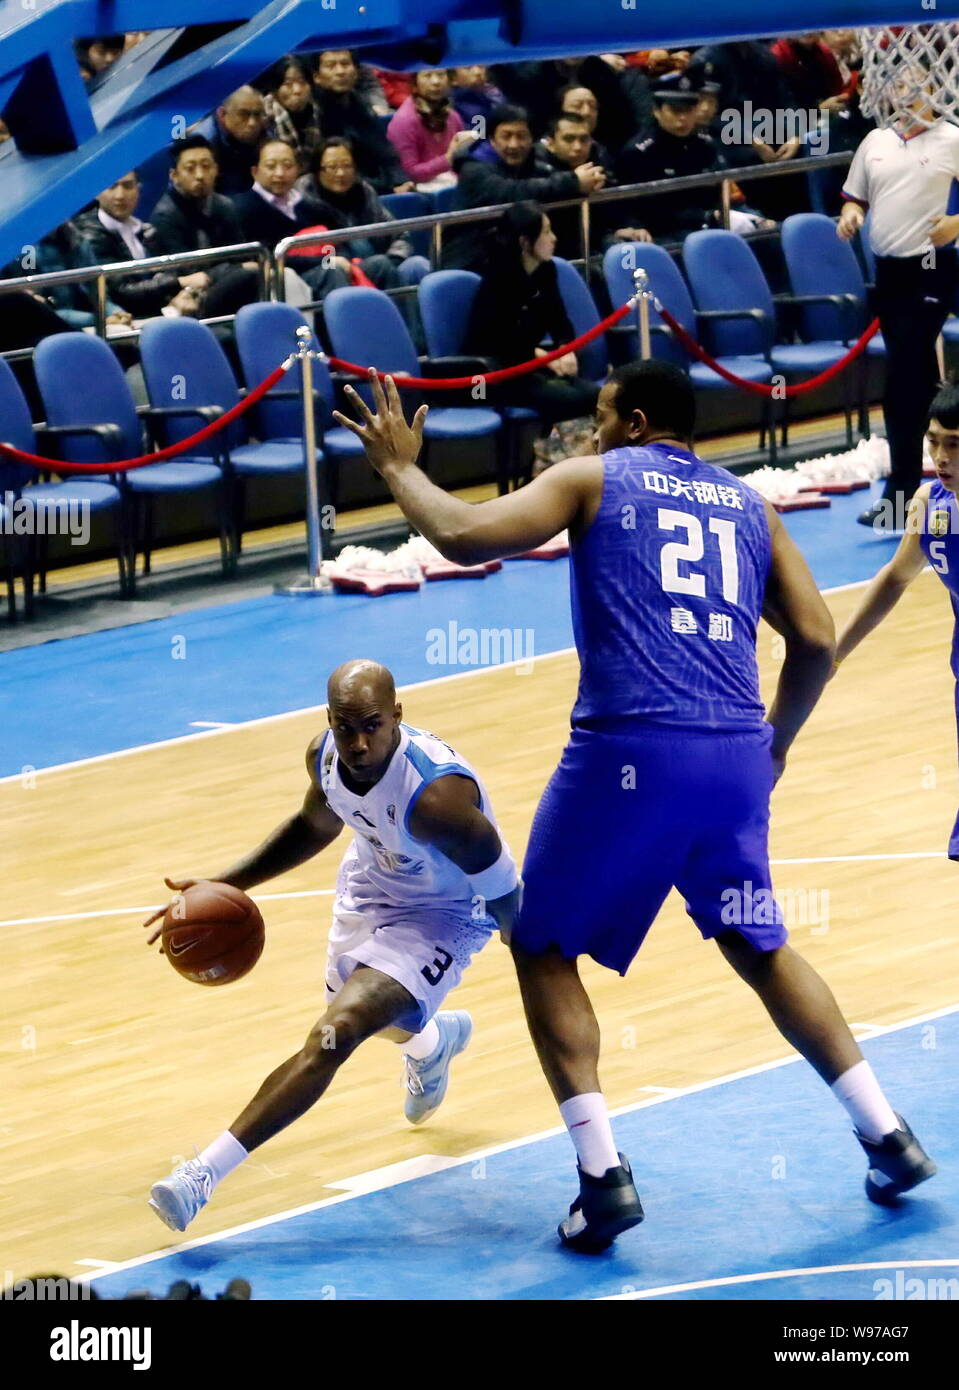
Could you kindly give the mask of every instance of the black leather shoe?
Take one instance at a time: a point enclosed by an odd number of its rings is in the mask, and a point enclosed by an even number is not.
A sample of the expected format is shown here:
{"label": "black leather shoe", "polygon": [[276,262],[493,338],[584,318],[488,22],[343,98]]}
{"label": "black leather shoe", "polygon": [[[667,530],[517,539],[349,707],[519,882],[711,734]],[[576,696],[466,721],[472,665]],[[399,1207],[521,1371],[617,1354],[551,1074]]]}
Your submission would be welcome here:
{"label": "black leather shoe", "polygon": [[599,1253],[608,1248],[619,1234],[643,1221],[644,1213],[632,1179],[629,1163],[623,1154],[619,1154],[620,1166],[608,1169],[601,1178],[583,1172],[579,1165],[580,1195],[571,1205],[569,1216],[560,1223],[558,1231],[562,1244],[580,1253]]}
{"label": "black leather shoe", "polygon": [[869,1160],[870,1165],[865,1182],[866,1193],[870,1200],[880,1205],[889,1206],[895,1205],[900,1194],[909,1190],[933,1176],[937,1171],[937,1166],[925,1152],[908,1125],[901,1116],[897,1115],[900,1128],[885,1136],[879,1144],[866,1139],[856,1130],[857,1137]]}

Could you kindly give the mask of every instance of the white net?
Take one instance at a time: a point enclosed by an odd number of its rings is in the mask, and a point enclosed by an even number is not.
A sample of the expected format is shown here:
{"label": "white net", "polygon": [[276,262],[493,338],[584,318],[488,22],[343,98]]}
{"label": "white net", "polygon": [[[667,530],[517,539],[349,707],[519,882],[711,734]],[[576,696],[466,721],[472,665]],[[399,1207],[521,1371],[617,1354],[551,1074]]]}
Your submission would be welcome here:
{"label": "white net", "polygon": [[959,23],[926,24],[861,30],[860,37],[863,58],[860,87],[862,112],[884,127],[900,120],[928,126],[942,117],[959,124]]}

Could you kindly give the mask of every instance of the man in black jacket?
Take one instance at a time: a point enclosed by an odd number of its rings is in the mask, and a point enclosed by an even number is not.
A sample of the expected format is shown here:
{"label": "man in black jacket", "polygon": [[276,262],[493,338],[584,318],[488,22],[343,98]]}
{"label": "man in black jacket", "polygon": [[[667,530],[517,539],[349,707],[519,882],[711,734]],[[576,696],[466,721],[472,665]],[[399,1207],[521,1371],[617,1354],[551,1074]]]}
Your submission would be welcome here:
{"label": "man in black jacket", "polygon": [[[136,173],[131,171],[97,196],[98,211],[85,213],[76,219],[77,230],[87,243],[97,264],[131,261],[131,267],[138,261],[159,254],[154,226],[133,217],[133,211],[139,198],[140,186]],[[209,276],[203,272],[188,274],[160,271],[151,273],[112,278],[107,285],[111,299],[135,318],[153,317],[167,311],[173,315],[195,316],[199,311],[203,295],[210,285]]]}
{"label": "man in black jacket", "polygon": [[252,86],[246,85],[231,93],[221,105],[195,127],[195,133],[205,136],[210,142],[218,166],[217,191],[229,196],[248,190],[252,182],[250,170],[254,162],[257,148],[262,139],[267,119],[263,95]]}
{"label": "man in black jacket", "polygon": [[[301,171],[296,151],[288,142],[269,139],[263,142],[252,171],[253,187],[249,192],[237,195],[233,201],[246,239],[274,247],[282,240],[312,226],[323,226],[334,231],[347,224],[337,211],[328,205],[304,194],[295,186]],[[323,253],[323,242],[294,257],[292,265],[319,299],[331,290],[350,284],[350,262],[340,254],[331,257]]]}
{"label": "man in black jacket", "polygon": [[[237,244],[246,240],[232,199],[214,191],[218,168],[211,144],[203,135],[191,134],[170,146],[170,185],[153,210],[151,221],[155,230],[155,254],[171,254]],[[226,261],[220,264],[209,264],[203,267],[211,282],[204,298],[203,313],[210,316],[235,313],[242,305],[257,301],[259,288],[256,262],[243,263]]]}
{"label": "man in black jacket", "polygon": [[[701,92],[699,82],[684,73],[672,73],[658,81],[652,89],[654,127],[640,133],[621,153],[616,168],[620,183],[627,185],[700,174],[720,167],[714,141],[699,128],[699,103]],[[690,231],[709,225],[716,225],[715,210],[718,200],[718,188],[703,187],[636,200],[633,221],[640,219],[657,240],[678,240]]]}
{"label": "man in black jacket", "polygon": [[378,193],[412,190],[413,185],[403,170],[397,152],[387,138],[380,120],[356,91],[359,70],[351,52],[347,50],[330,50],[319,53],[315,70],[316,98],[323,137],[344,136],[350,141],[361,176],[369,181]]}
{"label": "man in black jacket", "polygon": [[[503,105],[495,109],[488,123],[488,139],[476,143],[451,161],[459,179],[453,206],[458,209],[478,208],[510,202],[529,201],[544,203],[560,199],[581,198],[602,187],[605,181],[605,171],[588,161],[575,169],[556,170],[536,156],[527,115],[522,108]],[[480,222],[471,226],[451,227],[445,236],[442,263],[445,268],[481,269],[484,261],[484,249],[489,233],[489,223]]]}
{"label": "man in black jacket", "polygon": [[[588,162],[597,163],[593,152],[595,144],[585,116],[563,111],[552,120],[542,141],[537,144],[536,153],[556,171],[575,170]],[[591,209],[590,233],[591,253],[597,253],[613,242],[636,241],[651,241],[651,235],[641,226],[631,226],[621,203],[605,203]],[[579,210],[575,208],[553,210],[550,221],[557,240],[557,253],[567,259],[580,257],[582,253]],[[605,187],[616,183],[609,170],[600,165],[606,176]]]}

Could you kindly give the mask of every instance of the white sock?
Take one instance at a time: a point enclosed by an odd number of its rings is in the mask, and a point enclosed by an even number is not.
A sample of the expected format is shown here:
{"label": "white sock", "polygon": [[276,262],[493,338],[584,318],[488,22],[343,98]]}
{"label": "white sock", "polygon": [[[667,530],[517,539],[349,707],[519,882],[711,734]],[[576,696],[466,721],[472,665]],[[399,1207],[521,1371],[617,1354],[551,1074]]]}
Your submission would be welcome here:
{"label": "white sock", "polygon": [[605,1099],[600,1092],[576,1095],[559,1106],[560,1113],[568,1130],[583,1171],[593,1176],[602,1177],[609,1168],[619,1167],[620,1161],[611,1130]]}
{"label": "white sock", "polygon": [[435,1018],[432,1018],[419,1033],[414,1035],[401,1045],[404,1055],[409,1057],[413,1060],[420,1061],[425,1059],[438,1049],[440,1041],[440,1033]]}
{"label": "white sock", "polygon": [[248,1152],[230,1131],[225,1131],[199,1155],[199,1161],[211,1168],[217,1185],[248,1157]]}
{"label": "white sock", "polygon": [[858,1131],[868,1140],[878,1142],[886,1135],[899,1128],[899,1121],[884,1095],[870,1065],[866,1060],[862,1060],[842,1074],[831,1086],[831,1090],[846,1110]]}

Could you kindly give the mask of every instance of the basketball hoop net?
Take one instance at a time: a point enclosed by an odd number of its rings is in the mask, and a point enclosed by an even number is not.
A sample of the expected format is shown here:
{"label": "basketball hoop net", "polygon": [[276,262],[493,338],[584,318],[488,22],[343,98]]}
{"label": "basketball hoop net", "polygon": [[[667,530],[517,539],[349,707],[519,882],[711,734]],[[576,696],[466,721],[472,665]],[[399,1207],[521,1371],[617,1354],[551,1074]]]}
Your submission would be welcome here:
{"label": "basketball hoop net", "polygon": [[959,23],[932,23],[860,30],[863,59],[860,88],[862,112],[884,127],[903,121],[929,126],[942,117],[959,125]]}

